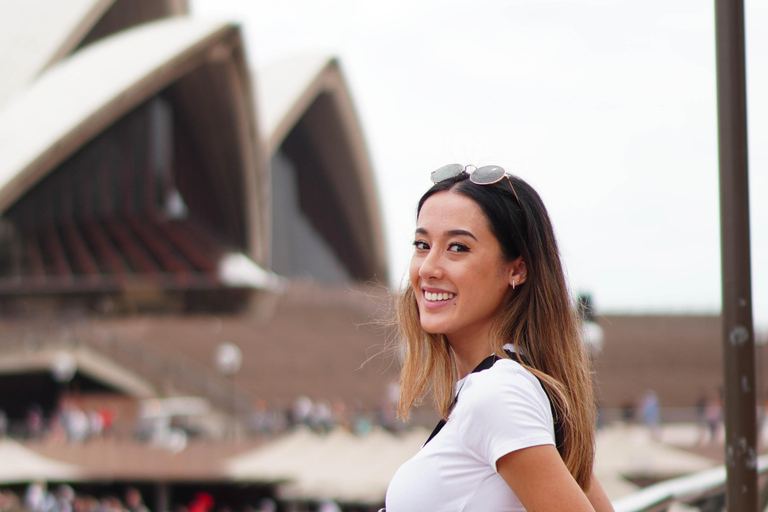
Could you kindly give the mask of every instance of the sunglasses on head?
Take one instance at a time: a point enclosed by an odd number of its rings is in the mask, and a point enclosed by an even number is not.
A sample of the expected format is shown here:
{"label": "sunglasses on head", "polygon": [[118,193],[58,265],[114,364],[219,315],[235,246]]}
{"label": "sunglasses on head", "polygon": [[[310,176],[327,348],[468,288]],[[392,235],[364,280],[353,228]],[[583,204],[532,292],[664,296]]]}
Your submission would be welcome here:
{"label": "sunglasses on head", "polygon": [[478,168],[472,165],[464,166],[460,164],[450,164],[439,168],[431,173],[431,182],[437,183],[457,177],[463,172],[467,173],[471,182],[478,185],[488,185],[496,183],[506,178],[509,184],[518,204],[522,206],[518,196],[510,179],[510,175],[500,166],[492,165],[485,166]]}

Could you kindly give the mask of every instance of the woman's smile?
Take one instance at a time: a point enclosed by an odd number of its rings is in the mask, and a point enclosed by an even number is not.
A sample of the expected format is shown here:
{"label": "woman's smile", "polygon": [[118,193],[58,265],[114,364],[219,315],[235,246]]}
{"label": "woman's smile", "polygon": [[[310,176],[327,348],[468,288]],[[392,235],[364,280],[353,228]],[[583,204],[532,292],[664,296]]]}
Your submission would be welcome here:
{"label": "woman's smile", "polygon": [[451,302],[457,295],[454,293],[437,288],[424,287],[422,291],[423,293],[425,307],[432,308],[436,308],[441,307]]}

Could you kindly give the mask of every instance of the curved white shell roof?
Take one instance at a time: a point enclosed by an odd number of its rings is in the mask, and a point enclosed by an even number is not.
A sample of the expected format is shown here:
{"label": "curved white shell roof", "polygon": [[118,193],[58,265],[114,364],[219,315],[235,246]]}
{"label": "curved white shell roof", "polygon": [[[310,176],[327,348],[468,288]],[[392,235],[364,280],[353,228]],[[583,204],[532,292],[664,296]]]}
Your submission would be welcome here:
{"label": "curved white shell roof", "polygon": [[95,43],[50,68],[30,88],[0,111],[0,211],[4,211],[21,193],[39,179],[55,165],[112,122],[180,73],[177,69],[190,55],[198,54],[235,28],[223,23],[176,18],[147,24],[123,32]]}
{"label": "curved white shell roof", "polygon": [[328,66],[333,64],[333,58],[325,55],[303,55],[275,62],[260,69],[255,75],[259,120],[271,153],[277,148],[290,130],[320,92],[316,83]]}
{"label": "curved white shell roof", "polygon": [[32,82],[41,72],[64,52],[71,50],[73,46],[106,10],[115,0],[25,0],[4,2],[0,19],[0,107]]}
{"label": "curved white shell roof", "polygon": [[[338,175],[330,181],[350,185],[345,190],[339,189],[339,195],[346,206],[348,218],[352,220],[356,241],[370,257],[370,261],[380,279],[386,277],[386,259],[380,209],[378,205],[373,175],[362,132],[349,91],[337,60],[329,56],[315,55],[304,55],[282,60],[259,69],[255,76],[259,121],[270,156],[275,153],[294,127],[299,124],[317,99],[326,94],[333,98],[333,109],[335,119],[327,119],[322,123],[313,123],[311,129],[315,131],[326,131],[335,122],[345,136],[351,164],[348,169],[338,168],[328,170]],[[318,146],[329,152],[339,149],[332,140],[317,141]],[[353,175],[338,176],[346,172]]]}

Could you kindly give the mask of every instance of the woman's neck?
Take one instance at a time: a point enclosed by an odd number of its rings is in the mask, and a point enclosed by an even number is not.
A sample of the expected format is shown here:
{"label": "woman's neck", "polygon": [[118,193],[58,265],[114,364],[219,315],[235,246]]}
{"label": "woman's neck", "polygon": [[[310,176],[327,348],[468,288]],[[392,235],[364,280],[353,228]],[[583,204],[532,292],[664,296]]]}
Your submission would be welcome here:
{"label": "woman's neck", "polygon": [[489,333],[477,333],[472,337],[462,336],[452,336],[447,338],[453,352],[456,363],[459,378],[463,378],[474,370],[477,366],[481,362],[492,353]]}

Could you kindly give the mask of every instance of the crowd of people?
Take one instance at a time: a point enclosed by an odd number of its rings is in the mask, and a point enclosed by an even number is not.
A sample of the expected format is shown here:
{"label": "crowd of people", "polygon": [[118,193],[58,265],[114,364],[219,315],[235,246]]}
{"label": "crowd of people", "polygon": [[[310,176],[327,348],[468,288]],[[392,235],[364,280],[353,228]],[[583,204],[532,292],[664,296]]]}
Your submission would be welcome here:
{"label": "crowd of people", "polygon": [[[699,429],[698,444],[711,444],[720,441],[723,433],[723,421],[722,390],[711,393],[702,392],[695,405],[695,419]],[[640,423],[646,427],[654,439],[661,440],[661,404],[655,391],[649,389],[636,401],[626,400],[622,406],[622,419],[625,424]],[[762,418],[766,415],[762,413],[757,415]]]}
{"label": "crowd of people", "polygon": [[[300,396],[288,407],[270,406],[265,399],[256,399],[252,410],[238,415],[237,420],[242,423],[247,434],[268,438],[281,434],[298,426],[305,426],[318,433],[326,433],[337,427],[342,427],[359,435],[364,435],[376,426],[395,432],[403,428],[404,424],[396,418],[394,401],[385,399],[374,411],[365,410],[360,402],[350,402],[339,399],[332,400],[322,399],[313,400],[307,396]],[[24,418],[9,419],[5,412],[0,409],[0,438],[7,436],[26,439],[41,439],[79,443],[92,439],[128,436],[142,440],[150,439],[152,427],[151,421],[140,416],[127,418],[117,416],[114,411],[106,407],[94,408],[83,407],[77,400],[66,400],[55,410],[47,412],[37,404],[31,404]],[[205,432],[198,431],[183,415],[173,418],[172,427],[185,431],[188,436],[206,436]]]}
{"label": "crowd of people", "polygon": [[[127,487],[121,498],[115,494],[106,493],[100,496],[78,493],[71,485],[63,484],[51,489],[43,482],[33,482],[27,486],[25,492],[20,495],[10,489],[0,488],[0,512],[150,512],[140,491],[134,487]],[[235,508],[225,503],[218,503],[212,494],[204,491],[197,491],[188,503],[175,503],[171,508],[173,512],[232,512]],[[277,512],[280,508],[275,500],[267,497],[256,498],[254,503],[242,505],[237,509],[243,512]],[[320,512],[341,512],[342,508],[332,500],[325,500],[312,505],[311,509]]]}
{"label": "crowd of people", "polygon": [[57,439],[65,439],[72,442],[81,442],[93,437],[107,436],[111,435],[114,422],[114,413],[108,408],[91,409],[85,410],[73,402],[65,402],[60,408],[47,415],[40,405],[34,403],[30,405],[25,418],[14,422],[10,420],[5,412],[0,409],[0,437],[8,435],[30,439],[46,438]]}
{"label": "crowd of people", "polygon": [[351,404],[339,399],[331,401],[325,399],[313,400],[306,396],[299,396],[288,410],[269,408],[265,400],[257,400],[248,425],[251,432],[269,437],[302,425],[318,433],[326,433],[339,426],[358,435],[365,435],[375,426],[394,432],[401,430],[405,424],[397,419],[395,411],[395,401],[383,400],[375,411],[365,411],[359,402]]}
{"label": "crowd of people", "polygon": [[24,494],[20,497],[13,491],[9,489],[0,489],[0,512],[150,512],[144,504],[142,495],[136,488],[130,487],[125,491],[123,500],[114,495],[105,495],[101,497],[79,494],[70,485],[64,484],[58,486],[54,489],[49,489],[44,482],[33,482],[28,485]]}

